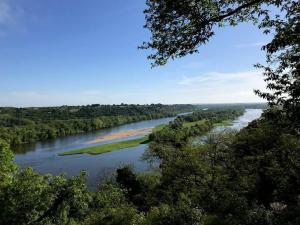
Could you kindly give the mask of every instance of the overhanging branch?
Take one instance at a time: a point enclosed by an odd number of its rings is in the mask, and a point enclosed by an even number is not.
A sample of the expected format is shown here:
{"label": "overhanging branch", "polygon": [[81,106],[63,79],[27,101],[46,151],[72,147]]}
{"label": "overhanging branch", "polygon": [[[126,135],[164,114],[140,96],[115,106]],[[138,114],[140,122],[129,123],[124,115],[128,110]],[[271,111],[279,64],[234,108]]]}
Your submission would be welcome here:
{"label": "overhanging branch", "polygon": [[241,5],[235,9],[223,15],[215,17],[207,21],[207,23],[214,22],[219,22],[224,19],[230,16],[231,16],[245,8],[252,6],[259,3],[261,3],[265,0],[255,0],[250,2],[249,2],[243,5]]}

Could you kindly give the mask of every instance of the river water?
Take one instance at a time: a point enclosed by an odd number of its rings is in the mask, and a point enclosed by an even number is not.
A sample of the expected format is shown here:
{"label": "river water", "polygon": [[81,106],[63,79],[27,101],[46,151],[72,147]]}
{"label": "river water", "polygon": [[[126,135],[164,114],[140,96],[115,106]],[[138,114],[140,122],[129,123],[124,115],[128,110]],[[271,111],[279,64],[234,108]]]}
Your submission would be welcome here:
{"label": "river water", "polygon": [[[57,154],[70,150],[88,147],[94,145],[86,143],[98,138],[111,134],[130,130],[141,129],[154,127],[161,124],[165,124],[175,119],[175,117],[171,117],[169,118],[165,118],[145,121],[128,124],[87,134],[82,134],[59,138],[53,140],[34,143],[35,144],[22,145],[15,148],[15,162],[22,168],[30,166],[36,171],[43,174],[47,174],[48,173],[56,175],[63,173],[65,173],[67,177],[77,175],[83,170],[88,173],[88,178],[87,183],[89,187],[93,188],[103,179],[112,175],[119,166],[130,164],[134,165],[135,171],[144,171],[149,170],[150,166],[147,162],[141,160],[141,157],[147,146],[146,144],[135,147],[107,153],[98,155],[90,155],[86,154],[65,156],[60,156]],[[258,109],[246,109],[245,113],[234,121],[232,126],[229,126],[234,129],[240,129],[246,126],[251,121],[260,117],[262,110]],[[101,142],[101,144],[111,143],[111,142],[131,139],[143,136],[142,134],[124,138]]]}

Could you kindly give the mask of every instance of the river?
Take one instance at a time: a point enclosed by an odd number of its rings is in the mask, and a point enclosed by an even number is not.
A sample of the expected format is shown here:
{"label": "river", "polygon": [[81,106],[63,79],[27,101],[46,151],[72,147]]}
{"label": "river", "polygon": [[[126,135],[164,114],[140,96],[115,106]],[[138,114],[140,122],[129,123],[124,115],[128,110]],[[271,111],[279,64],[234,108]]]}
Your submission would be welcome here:
{"label": "river", "polygon": [[[154,127],[161,124],[165,124],[175,119],[175,117],[168,117],[170,118],[165,118],[138,122],[124,125],[91,133],[75,135],[66,137],[57,138],[53,140],[44,141],[26,145],[22,145],[15,148],[15,162],[22,168],[30,166],[36,171],[43,174],[47,174],[48,173],[56,175],[64,173],[69,177],[71,176],[78,175],[80,171],[87,171],[88,175],[87,183],[89,187],[93,188],[103,179],[112,175],[118,167],[128,164],[133,164],[136,171],[144,171],[149,170],[150,166],[147,162],[141,160],[141,157],[147,146],[148,145],[141,145],[136,147],[107,153],[99,155],[88,155],[88,154],[64,156],[60,156],[57,154],[70,150],[83,148],[92,146],[91,141],[97,138],[116,133],[131,130],[149,128]],[[240,129],[246,126],[251,121],[260,117],[262,110],[258,109],[246,109],[245,113],[234,121],[231,128],[236,129]],[[101,144],[110,143],[116,141],[131,139],[143,136],[142,134],[125,138],[117,139],[101,142]]]}

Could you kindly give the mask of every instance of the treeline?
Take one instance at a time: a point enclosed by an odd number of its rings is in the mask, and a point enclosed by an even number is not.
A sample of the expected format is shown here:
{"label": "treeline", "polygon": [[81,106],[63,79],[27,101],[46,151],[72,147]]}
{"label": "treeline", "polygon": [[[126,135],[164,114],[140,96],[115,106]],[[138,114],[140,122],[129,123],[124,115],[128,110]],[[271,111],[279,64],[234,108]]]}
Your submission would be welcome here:
{"label": "treeline", "polygon": [[[235,109],[210,110],[199,110],[187,115],[179,116],[173,121],[172,121],[165,127],[161,130],[150,134],[149,139],[157,143],[170,143],[174,144],[178,146],[182,146],[188,142],[191,138],[197,136],[201,136],[212,129],[215,123],[220,123],[227,120],[233,120],[244,113],[245,109],[241,108]],[[190,126],[185,126],[186,123],[196,122],[198,121],[202,121],[201,123]],[[159,147],[165,147],[164,145]],[[154,147],[153,143],[151,146]]]}
{"label": "treeline", "polygon": [[[214,134],[210,135],[205,143],[195,143],[191,137],[203,134],[211,128],[213,123],[209,118],[218,121],[230,118],[234,115],[239,115],[238,111],[223,110],[222,114],[219,110],[201,111],[180,117],[167,126],[151,135],[151,141],[144,157],[149,160],[159,162],[159,170],[138,174],[134,173],[129,165],[116,170],[116,176],[101,184],[95,192],[88,191],[84,174],[67,180],[64,176],[40,175],[29,168],[22,170],[17,169],[7,143],[0,140],[0,225],[12,224],[17,225],[97,225],[204,225],[298,225],[300,221],[300,141],[298,129],[287,115],[279,109],[273,108],[265,111],[261,118],[252,122],[239,132],[229,131],[218,135]],[[202,119],[201,123],[189,123],[198,121],[198,117]]]}
{"label": "treeline", "polygon": [[13,145],[32,142],[40,140],[44,140],[75,134],[93,131],[105,128],[108,128],[128,123],[177,115],[179,113],[193,111],[196,107],[192,105],[163,105],[159,104],[143,105],[128,105],[124,104],[118,105],[96,105],[80,106],[44,107],[42,108],[0,108],[0,138],[5,140]]}
{"label": "treeline", "polygon": [[205,119],[210,121],[214,123],[218,123],[223,121],[226,120],[232,120],[239,116],[240,116],[245,112],[245,108],[243,107],[234,107],[236,108],[223,109],[225,108],[220,109],[204,110],[198,110],[191,114],[188,114],[183,116],[179,116],[175,121],[192,122],[201,120]]}
{"label": "treeline", "polygon": [[251,123],[239,132],[229,131],[216,135],[210,135],[205,144],[196,144],[190,141],[187,137],[184,126],[169,126],[158,135],[153,136],[153,140],[146,155],[150,159],[159,159],[160,165],[160,174],[156,181],[146,188],[142,179],[127,168],[122,169],[132,175],[122,176],[122,184],[129,190],[136,190],[130,192],[129,199],[138,207],[142,209],[146,206],[146,215],[145,224],[184,224],[193,225],[197,224],[212,225],[278,225],[283,224],[296,225],[300,224],[300,142],[299,133],[294,123],[294,119],[290,120],[285,113],[275,107],[265,111],[261,118]]}
{"label": "treeline", "polygon": [[[298,225],[300,221],[300,205],[299,201],[300,191],[300,142],[298,130],[292,126],[293,122],[279,109],[274,108],[266,110],[261,118],[251,123],[245,128],[238,132],[229,131],[218,135],[211,135],[205,143],[195,143],[191,137],[203,134],[212,127],[212,122],[207,118],[212,118],[216,121],[230,118],[240,113],[236,111],[225,110],[221,113],[216,110],[199,112],[181,117],[172,122],[167,126],[151,135],[151,141],[144,158],[159,161],[159,170],[151,172],[136,174],[129,165],[116,170],[116,176],[101,184],[96,191],[90,192],[86,187],[84,174],[67,180],[64,176],[41,175],[28,168],[24,170],[17,169],[7,143],[0,141],[0,225],[12,224],[17,225],[52,225],[56,224],[67,225],[205,225]],[[198,117],[203,119],[202,123],[188,123],[198,121]]]}
{"label": "treeline", "polygon": [[[189,192],[195,193],[195,186],[186,187],[191,183],[184,183],[192,178],[186,177],[191,171],[198,172],[194,167],[197,154],[193,160],[186,158],[185,152],[197,152],[188,149],[190,137],[203,134],[212,128],[213,122],[221,121],[227,119],[233,119],[241,114],[244,110],[213,110],[209,111],[199,111],[189,115],[181,116],[161,130],[151,135],[152,143],[147,157],[157,157],[161,160],[160,173],[154,173],[134,174],[130,167],[126,166],[117,170],[116,177],[100,185],[96,191],[92,192],[87,190],[84,173],[71,179],[67,179],[63,176],[40,175],[29,168],[19,171],[13,161],[13,155],[5,141],[0,141],[0,224],[25,225],[29,224],[36,225],[94,225],[98,224],[107,225],[130,225],[175,224],[182,225],[187,224],[194,225],[196,221],[207,217],[201,209],[193,209],[194,199],[190,199]],[[204,122],[191,126],[184,126],[188,122],[198,122],[200,118]],[[185,177],[186,181],[177,179],[177,177]],[[171,183],[167,183],[166,179],[174,179]],[[185,187],[186,194],[181,187]],[[199,190],[204,187],[198,186]],[[182,168],[177,168],[180,164]]]}
{"label": "treeline", "polygon": [[259,109],[265,109],[269,106],[268,105],[267,103],[228,103],[224,104],[220,103],[221,104],[197,104],[196,106],[201,109],[235,109],[242,108]]}

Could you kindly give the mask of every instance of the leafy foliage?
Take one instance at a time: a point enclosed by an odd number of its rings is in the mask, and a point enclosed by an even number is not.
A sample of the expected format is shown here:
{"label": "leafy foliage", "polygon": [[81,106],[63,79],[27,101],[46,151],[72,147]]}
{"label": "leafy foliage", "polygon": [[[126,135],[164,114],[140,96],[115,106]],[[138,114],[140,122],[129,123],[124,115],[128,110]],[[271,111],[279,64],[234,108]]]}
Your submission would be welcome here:
{"label": "leafy foliage", "polygon": [[274,34],[273,39],[262,48],[266,53],[267,65],[258,64],[257,67],[263,69],[267,88],[271,92],[255,91],[258,95],[267,100],[270,106],[277,106],[283,109],[282,113],[286,114],[287,118],[291,121],[290,126],[294,126],[295,132],[299,133],[300,97],[300,32],[300,5],[298,0],[229,0],[206,1],[198,0],[186,0],[182,1],[162,0],[147,0],[147,7],[145,11],[146,23],[145,27],[151,31],[152,36],[149,42],[144,43],[141,48],[155,50],[148,58],[153,60],[153,66],[162,65],[166,64],[168,60],[184,56],[198,52],[198,47],[208,42],[214,34],[214,28],[229,25],[234,26],[242,22],[251,22],[255,24],[267,34],[271,33]]}
{"label": "leafy foliage", "polygon": [[[117,170],[116,181],[103,184],[94,193],[86,190],[84,174],[67,180],[63,176],[39,175],[31,169],[17,170],[7,143],[0,141],[0,224],[69,225],[74,224],[97,225],[148,225],[152,224],[199,225],[300,225],[300,188],[299,87],[299,1],[285,0],[249,0],[245,1],[235,0],[185,0],[181,1],[161,0],[147,0],[146,25],[152,32],[152,40],[143,47],[156,49],[157,53],[149,57],[157,64],[164,64],[170,58],[180,57],[197,51],[197,46],[208,41],[213,34],[213,26],[227,24],[234,25],[243,21],[252,21],[267,32],[275,31],[274,39],[263,48],[267,51],[267,66],[259,66],[265,69],[267,86],[272,92],[268,93],[256,92],[267,100],[271,107],[264,111],[263,116],[237,133],[232,131],[210,136],[205,143],[194,143],[193,137],[202,135],[211,129],[213,123],[238,116],[242,111],[236,110],[224,110],[200,111],[190,115],[181,116],[173,122],[152,134],[147,157],[159,161],[159,173],[135,174],[129,166]],[[2,109],[1,122],[3,127],[29,127],[47,120],[47,109],[38,109],[38,116],[34,113],[35,109]],[[71,114],[77,110],[75,124],[82,122],[78,118],[103,116],[97,105],[84,108],[92,114],[82,112],[80,108],[71,108],[61,113],[60,109],[54,109],[55,118],[71,118]],[[275,7],[281,9],[281,14],[271,17],[268,7]],[[200,120],[205,122],[189,126],[183,126],[187,122],[194,122]],[[45,129],[43,135],[51,135],[57,132]],[[2,136],[10,140],[10,136],[2,132]],[[17,117],[18,113],[22,113],[22,119]],[[158,110],[158,115],[166,114]],[[142,116],[153,114],[145,112]],[[17,115],[11,116],[11,110]],[[29,131],[28,136],[33,137]]]}
{"label": "leafy foliage", "polygon": [[8,144],[4,141],[0,139],[0,182],[0,188],[4,187],[8,185],[12,182],[13,176],[14,171],[15,173],[16,168],[15,164],[13,162],[14,155],[13,154],[9,149],[9,148]]}
{"label": "leafy foliage", "polygon": [[300,107],[300,34],[300,6],[299,1],[285,1],[281,8],[285,13],[285,18],[281,18],[277,16],[273,19],[269,17],[266,17],[261,24],[260,27],[265,28],[265,32],[268,33],[275,30],[275,35],[271,42],[263,47],[267,54],[267,64],[266,66],[259,64],[256,67],[264,69],[265,80],[267,83],[267,88],[272,92],[262,92],[256,89],[256,93],[263,98],[267,99],[270,106],[279,106],[283,109],[282,111],[290,121],[290,126],[294,128],[295,132],[300,133]]}
{"label": "leafy foliage", "polygon": [[0,108],[0,138],[10,142],[11,145],[14,145],[42,140],[51,139],[58,137],[74,134],[88,132],[124,124],[143,120],[154,119],[171,116],[175,116],[179,113],[193,110],[196,106],[188,105],[164,105],[158,104],[154,105],[123,105],[99,105],[77,106],[48,107],[40,108]]}

